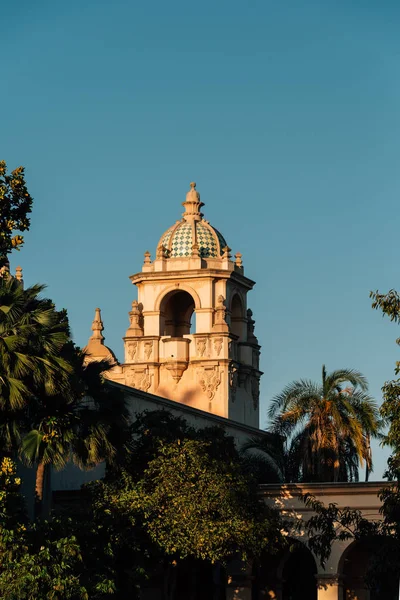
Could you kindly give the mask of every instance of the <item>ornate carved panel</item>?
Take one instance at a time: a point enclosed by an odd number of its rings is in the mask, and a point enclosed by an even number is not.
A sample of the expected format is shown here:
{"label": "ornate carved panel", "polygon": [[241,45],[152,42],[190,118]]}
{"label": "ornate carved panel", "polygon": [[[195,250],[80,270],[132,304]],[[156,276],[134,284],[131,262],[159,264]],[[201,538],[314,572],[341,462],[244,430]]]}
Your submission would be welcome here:
{"label": "ornate carved panel", "polygon": [[151,386],[152,380],[152,375],[148,372],[146,368],[141,370],[133,370],[129,372],[126,376],[126,384],[139,390],[147,392]]}
{"label": "ornate carved panel", "polygon": [[210,368],[205,368],[200,371],[199,383],[202,389],[206,394],[210,401],[214,398],[217,389],[221,382],[221,373],[218,367],[214,367]]}
{"label": "ornate carved panel", "polygon": [[236,366],[232,365],[230,366],[229,375],[229,383],[231,392],[231,396],[232,402],[234,402],[236,397],[236,393],[239,382],[239,376],[238,369]]}
{"label": "ornate carved panel", "polygon": [[259,377],[253,375],[251,379],[251,390],[253,401],[254,410],[257,410],[259,404],[260,388],[260,382]]}
{"label": "ornate carved panel", "polygon": [[153,342],[151,341],[146,341],[144,344],[144,352],[146,360],[149,360],[152,354],[153,350]]}
{"label": "ornate carved panel", "polygon": [[130,342],[126,342],[126,362],[130,362],[134,361],[135,356],[137,352],[138,345],[138,341],[134,341]]}
{"label": "ornate carved panel", "polygon": [[219,337],[214,339],[214,350],[217,356],[219,356],[222,350],[223,338]]}
{"label": "ornate carved panel", "polygon": [[205,353],[207,344],[207,339],[205,338],[201,338],[197,339],[196,349],[197,353],[198,356],[203,357]]}

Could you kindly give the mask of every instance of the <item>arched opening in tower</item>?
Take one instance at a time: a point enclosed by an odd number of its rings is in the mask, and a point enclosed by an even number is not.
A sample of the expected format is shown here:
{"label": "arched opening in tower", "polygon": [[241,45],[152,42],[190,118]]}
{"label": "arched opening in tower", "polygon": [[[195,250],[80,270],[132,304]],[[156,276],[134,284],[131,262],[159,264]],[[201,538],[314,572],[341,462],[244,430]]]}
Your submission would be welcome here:
{"label": "arched opening in tower", "polygon": [[194,332],[195,328],[194,319],[195,321],[195,304],[193,298],[188,292],[181,290],[171,292],[164,297],[160,309],[160,329],[161,335],[176,337],[181,337]]}
{"label": "arched opening in tower", "polygon": [[231,308],[231,331],[234,335],[238,336],[239,340],[244,340],[244,332],[245,322],[244,309],[242,301],[239,295],[237,293],[232,297]]}

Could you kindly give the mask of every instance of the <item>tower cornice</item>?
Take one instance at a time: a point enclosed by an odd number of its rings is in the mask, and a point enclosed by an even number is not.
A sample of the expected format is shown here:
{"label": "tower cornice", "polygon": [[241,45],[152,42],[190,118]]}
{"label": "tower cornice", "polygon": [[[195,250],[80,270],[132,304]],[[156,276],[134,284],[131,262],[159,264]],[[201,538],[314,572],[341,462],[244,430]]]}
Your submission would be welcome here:
{"label": "tower cornice", "polygon": [[181,280],[181,281],[194,280],[213,280],[218,279],[231,280],[235,281],[249,289],[253,288],[256,282],[236,271],[227,271],[223,269],[196,269],[198,270],[182,271],[163,271],[139,272],[129,277],[133,285],[139,285],[143,282],[151,281],[156,282],[165,282]]}

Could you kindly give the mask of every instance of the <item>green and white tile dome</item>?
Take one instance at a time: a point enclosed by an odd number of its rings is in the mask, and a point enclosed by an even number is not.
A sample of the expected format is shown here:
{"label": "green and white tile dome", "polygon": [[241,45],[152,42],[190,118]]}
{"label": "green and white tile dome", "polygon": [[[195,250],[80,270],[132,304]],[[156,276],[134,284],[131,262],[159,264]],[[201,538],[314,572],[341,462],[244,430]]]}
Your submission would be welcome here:
{"label": "green and white tile dome", "polygon": [[200,257],[205,258],[218,258],[222,256],[223,250],[227,245],[225,240],[221,233],[202,218],[203,216],[199,209],[204,205],[200,200],[200,194],[195,190],[196,184],[192,183],[191,188],[186,197],[186,202],[183,203],[186,209],[182,220],[177,222],[164,233],[159,242],[158,249],[162,251],[163,255],[168,258],[175,258],[190,257],[193,253],[193,247],[196,243]]}

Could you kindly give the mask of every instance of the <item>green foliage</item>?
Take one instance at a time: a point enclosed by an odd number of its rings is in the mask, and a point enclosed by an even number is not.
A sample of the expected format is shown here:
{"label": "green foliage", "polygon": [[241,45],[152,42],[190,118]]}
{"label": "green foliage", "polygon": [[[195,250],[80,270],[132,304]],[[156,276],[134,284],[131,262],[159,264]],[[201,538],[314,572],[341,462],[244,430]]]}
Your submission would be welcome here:
{"label": "green foliage", "polygon": [[24,600],[43,599],[56,600],[79,599],[86,600],[88,596],[84,587],[80,586],[77,566],[81,559],[78,545],[74,536],[65,536],[65,534],[53,540],[48,529],[45,534],[34,527],[30,530],[24,509],[23,500],[19,492],[20,480],[16,475],[15,464],[7,457],[2,459],[0,466],[0,597],[5,600]]}
{"label": "green foliage", "polygon": [[103,374],[111,368],[110,362],[104,361],[85,363],[85,353],[74,347],[68,346],[66,359],[71,368],[71,373],[65,386],[54,394],[40,394],[31,406],[33,428],[25,437],[21,446],[22,454],[28,464],[43,462],[46,465],[51,464],[57,469],[62,469],[70,459],[81,469],[90,469],[105,460],[112,463],[116,452],[115,446],[127,428],[128,412],[123,395],[118,388],[108,384]]}
{"label": "green foliage", "polygon": [[254,490],[237,463],[221,461],[208,455],[208,447],[206,443],[193,440],[187,440],[160,447],[158,456],[150,462],[136,492],[138,507],[143,513],[145,525],[151,539],[167,554],[182,559],[190,556],[212,562],[224,562],[239,552],[244,560],[249,556],[259,555],[266,547],[275,547],[280,541],[277,517],[253,494]]}
{"label": "green foliage", "polygon": [[[384,438],[384,444],[389,445],[393,450],[393,454],[389,462],[388,477],[400,479],[400,379],[396,379],[385,383],[382,388],[383,396],[383,402],[380,409],[381,415],[388,428],[387,434]],[[383,314],[387,316],[396,323],[400,323],[400,296],[395,290],[391,290],[386,294],[380,294],[378,291],[369,293],[373,299],[372,308],[381,310]],[[398,375],[400,371],[400,363],[398,360],[395,365],[395,374]],[[396,339],[396,343],[400,346],[400,339]]]}
{"label": "green foliage", "polygon": [[68,324],[63,313],[57,313],[52,302],[39,296],[45,287],[38,285],[25,289],[15,278],[0,278],[0,450],[7,451],[15,450],[20,441],[21,433],[28,416],[28,405],[31,410],[33,399],[41,392],[51,394],[65,383],[71,368],[59,353],[68,339]]}
{"label": "green foliage", "polygon": [[373,536],[382,535],[382,528],[379,522],[371,521],[364,518],[361,511],[351,509],[346,507],[342,509],[338,507],[336,503],[331,503],[326,506],[310,494],[304,494],[304,500],[306,507],[312,509],[314,514],[306,521],[298,524],[299,528],[305,528],[309,537],[308,544],[310,548],[319,558],[323,567],[330,555],[332,543],[336,540],[342,541],[347,540],[359,540]]}
{"label": "green foliage", "polygon": [[70,460],[82,469],[90,469],[104,461],[111,465],[116,455],[116,446],[122,443],[124,434],[127,430],[128,412],[123,395],[119,389],[106,382],[104,375],[111,367],[109,361],[86,362],[84,353],[71,344],[67,344],[63,347],[62,354],[72,370],[65,385],[53,394],[39,393],[31,403],[30,410],[30,421],[32,429],[25,435],[20,448],[20,455],[28,465],[37,464],[36,490],[37,496],[37,516],[41,516],[44,478],[44,470],[50,464],[56,469],[63,469]]}
{"label": "green foliage", "polygon": [[23,167],[19,167],[8,174],[5,161],[0,161],[0,268],[8,264],[7,255],[14,249],[18,250],[23,243],[23,236],[19,233],[29,229],[30,221],[28,216],[31,211],[32,199],[27,189]]}
{"label": "green foliage", "polygon": [[0,567],[0,595],[3,600],[35,600],[39,598],[45,600],[87,600],[89,597],[85,588],[80,585],[79,577],[76,573],[78,564],[81,560],[80,550],[75,538],[71,536],[60,538],[55,541],[47,541],[37,549],[29,539],[32,535],[14,540],[13,559],[5,560]]}
{"label": "green foliage", "polygon": [[23,500],[20,494],[21,479],[16,476],[16,470],[15,465],[11,459],[7,457],[2,457],[0,464],[0,557],[7,548],[7,533],[19,528],[24,528],[26,523],[25,510]]}
{"label": "green foliage", "polygon": [[370,448],[370,437],[378,437],[381,425],[377,405],[367,393],[367,383],[363,375],[355,370],[343,369],[328,373],[323,365],[322,372],[322,380],[320,384],[305,380],[296,381],[288,385],[272,402],[269,413],[272,423],[272,431],[286,439],[284,453],[285,481],[357,481],[359,464],[365,461],[368,470],[372,470],[372,460]]}
{"label": "green foliage", "polygon": [[[316,513],[305,525],[309,535],[309,546],[325,562],[329,556],[332,543],[336,539],[352,539],[362,541],[375,540],[380,550],[374,556],[367,575],[367,582],[372,586],[378,582],[387,582],[392,577],[397,582],[400,569],[400,493],[399,489],[400,473],[400,378],[385,383],[382,389],[383,395],[383,402],[380,409],[381,416],[388,428],[387,434],[383,438],[383,442],[392,448],[393,453],[388,462],[387,476],[394,482],[381,490],[379,496],[382,503],[381,512],[382,520],[374,522],[363,518],[361,512],[348,509],[339,509],[335,503],[327,506],[310,496],[305,497],[305,502]],[[386,294],[381,294],[377,291],[369,293],[373,300],[372,307],[379,310],[393,322],[400,324],[400,296],[395,290],[391,290]],[[400,371],[400,361],[395,366],[396,376]],[[400,345],[400,338],[395,341]]]}
{"label": "green foliage", "polygon": [[[190,561],[199,561],[208,565],[226,563],[231,558],[260,556],[264,550],[274,552],[284,545],[278,513],[270,509],[258,498],[256,481],[244,471],[244,466],[231,437],[227,436],[221,428],[193,429],[184,420],[163,411],[140,414],[131,429],[132,438],[127,445],[125,453],[118,456],[118,467],[110,468],[106,480],[84,487],[99,523],[115,534],[110,547],[111,559],[107,562],[115,570],[107,575],[115,582],[118,593],[127,576],[119,577],[119,563],[132,581],[138,581],[142,573],[163,572],[166,597],[173,598],[174,580],[177,570]],[[139,549],[134,557],[128,548]]]}
{"label": "green foliage", "polygon": [[241,447],[241,455],[244,466],[248,472],[252,473],[259,484],[272,483],[276,483],[285,481],[285,476],[292,470],[288,468],[287,457],[285,453],[284,438],[280,435],[266,432],[262,435],[256,435],[248,439]]}
{"label": "green foliage", "polygon": [[355,541],[370,548],[370,558],[365,578],[367,584],[371,589],[378,588],[383,593],[387,592],[387,597],[392,597],[393,591],[391,587],[394,581],[398,585],[398,574],[400,570],[400,496],[397,483],[392,486],[382,489],[379,496],[382,501],[382,519],[378,521],[372,521],[362,516],[362,511],[345,508],[341,509],[335,503],[331,503],[326,506],[309,494],[304,495],[304,501],[307,507],[313,510],[313,516],[305,522],[298,523],[298,527],[306,530],[308,538],[308,545],[324,566],[330,555],[332,545],[335,540],[341,541],[346,540]]}

